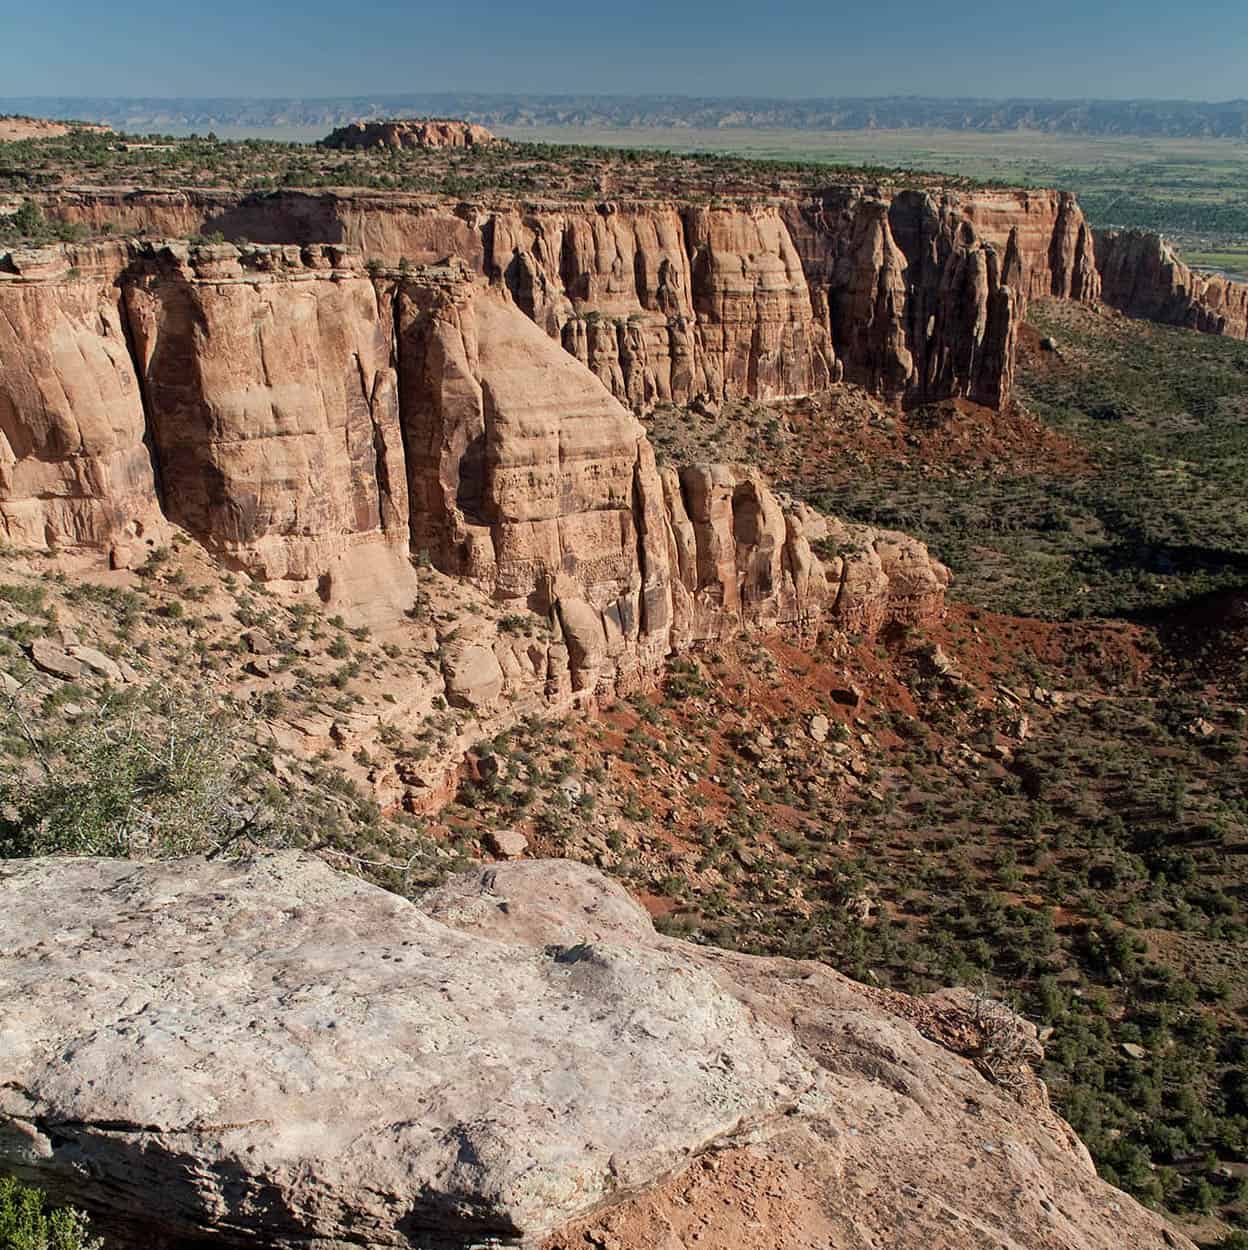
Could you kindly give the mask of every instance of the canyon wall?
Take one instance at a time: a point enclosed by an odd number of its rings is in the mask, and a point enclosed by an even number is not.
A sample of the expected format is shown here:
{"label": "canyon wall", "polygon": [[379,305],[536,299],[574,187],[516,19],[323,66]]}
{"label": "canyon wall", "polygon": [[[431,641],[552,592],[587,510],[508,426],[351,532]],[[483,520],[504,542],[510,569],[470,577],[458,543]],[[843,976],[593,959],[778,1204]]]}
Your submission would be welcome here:
{"label": "canyon wall", "polygon": [[393,321],[358,258],[340,249],[292,248],[257,254],[247,267],[232,244],[196,249],[177,244],[139,255],[121,286],[169,517],[231,563],[265,580],[315,581],[348,544],[407,543],[407,505],[392,337]]}
{"label": "canyon wall", "polygon": [[469,204],[398,193],[68,190],[46,193],[42,204],[51,217],[91,228],[185,237],[211,234],[275,244],[346,244],[383,263],[431,264],[454,256],[511,292],[514,302],[637,413],[661,403],[746,397],[764,400],[807,394],[845,377],[888,401],[909,406],[958,396],[997,407],[1010,398],[1018,327],[1029,299],[1045,297],[1104,302],[1133,316],[1210,333],[1248,339],[1248,285],[1188,269],[1159,235],[1135,231],[1091,231],[1073,195],[1043,190],[897,191],[845,185],[810,196],[717,206],[645,201]]}
{"label": "canyon wall", "polygon": [[0,523],[6,543],[20,548],[58,546],[103,548],[139,535],[159,516],[142,399],[127,340],[118,292],[108,278],[91,275],[68,279],[69,265],[60,254],[46,261],[36,252],[25,259],[32,281],[0,282]]}
{"label": "canyon wall", "polygon": [[825,308],[833,345],[847,377],[888,400],[908,406],[959,395],[996,408],[1008,400],[1012,387],[1017,335],[1028,297],[1051,295],[1090,301],[1099,294],[1090,233],[1072,196],[1051,192],[948,194],[904,190],[888,196],[854,187],[838,187],[786,208],[786,222],[799,251],[815,304]]}
{"label": "canyon wall", "polygon": [[1248,284],[1235,282],[1219,275],[1197,273],[1186,267],[1162,237],[1146,231],[1096,231],[1096,259],[1102,282],[1103,301],[1133,317],[1240,339],[1248,339]]}
{"label": "canyon wall", "polygon": [[366,273],[360,255],[340,246],[171,244],[46,249],[10,256],[0,274],[1,519],[10,542],[104,552],[121,565],[134,538],[166,518],[193,535],[224,564],[292,592],[410,608],[417,583],[412,560],[426,558],[445,573],[470,580],[497,601],[547,618],[567,655],[532,658],[555,694],[633,688],[656,674],[670,652],[750,626],[811,635],[825,620],[866,632],[940,614],[948,575],[913,539],[838,523],[776,497],[757,472],[724,464],[659,469],[641,423],[594,375],[516,306],[507,288],[476,277],[464,263]]}
{"label": "canyon wall", "polygon": [[701,395],[715,401],[741,395],[765,400],[822,390],[840,377],[825,318],[813,304],[800,260],[776,205],[730,208],[606,204],[494,212],[483,224],[483,272],[509,287],[518,305],[594,372],[615,395],[641,411],[659,402],[686,402]]}
{"label": "canyon wall", "polygon": [[846,376],[891,402],[913,405],[957,396],[996,406],[1009,398],[1017,329],[1028,298],[1044,294],[1091,301],[1100,291],[1090,232],[1073,196],[1055,192],[991,191],[938,193],[845,186],[801,200],[779,197],[747,203],[678,204],[661,201],[459,203],[405,194],[358,193],[69,190],[45,196],[45,211],[65,221],[172,235],[212,234],[276,244],[346,243],[382,263],[430,264],[455,256],[510,292],[516,304],[637,412],[659,404],[744,397],[765,400],[812,393]]}

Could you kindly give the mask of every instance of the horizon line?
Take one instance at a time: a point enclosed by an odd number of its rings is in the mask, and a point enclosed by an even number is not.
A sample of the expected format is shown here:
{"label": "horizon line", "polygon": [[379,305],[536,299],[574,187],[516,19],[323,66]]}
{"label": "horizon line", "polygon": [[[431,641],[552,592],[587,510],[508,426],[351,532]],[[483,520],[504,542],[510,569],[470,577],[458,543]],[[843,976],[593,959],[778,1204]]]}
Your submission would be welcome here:
{"label": "horizon line", "polygon": [[491,91],[445,88],[433,90],[356,91],[329,95],[297,94],[199,94],[177,95],[28,93],[0,96],[0,103],[24,101],[133,101],[137,102],[246,101],[334,102],[392,98],[473,97],[498,100],[649,100],[654,101],[779,103],[789,105],[855,102],[916,101],[979,104],[1053,104],[1092,105],[1103,104],[1200,105],[1208,107],[1248,107],[1248,97],[1213,100],[1192,97],[1114,96],[1009,96],[945,95],[922,93],[889,93],[873,95],[788,96],[736,94],[712,95],[692,95],[675,92],[577,92]]}

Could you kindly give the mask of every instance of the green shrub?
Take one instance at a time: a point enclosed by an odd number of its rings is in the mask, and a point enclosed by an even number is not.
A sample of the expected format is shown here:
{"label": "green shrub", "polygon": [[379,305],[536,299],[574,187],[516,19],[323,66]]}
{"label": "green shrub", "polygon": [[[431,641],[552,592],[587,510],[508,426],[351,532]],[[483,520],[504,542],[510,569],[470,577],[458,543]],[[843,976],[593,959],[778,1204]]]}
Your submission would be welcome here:
{"label": "green shrub", "polygon": [[10,1177],[0,1177],[0,1250],[100,1250],[102,1239],[90,1236],[86,1214],[69,1208],[47,1209],[45,1194]]}
{"label": "green shrub", "polygon": [[38,235],[45,228],[45,222],[43,214],[38,204],[30,198],[24,200],[22,204],[12,218],[12,224],[18,234],[28,236]]}
{"label": "green shrub", "polygon": [[45,587],[16,584],[0,584],[0,601],[4,601],[29,614],[38,614],[44,610],[46,599],[46,591]]}
{"label": "green shrub", "polygon": [[11,765],[0,778],[0,858],[54,853],[120,856],[151,854],[184,854],[210,849],[227,836],[243,819],[236,809],[239,782],[236,763],[228,751],[227,727],[221,719],[200,708],[154,697],[131,706],[106,705],[93,717],[39,741],[37,771],[30,763]]}

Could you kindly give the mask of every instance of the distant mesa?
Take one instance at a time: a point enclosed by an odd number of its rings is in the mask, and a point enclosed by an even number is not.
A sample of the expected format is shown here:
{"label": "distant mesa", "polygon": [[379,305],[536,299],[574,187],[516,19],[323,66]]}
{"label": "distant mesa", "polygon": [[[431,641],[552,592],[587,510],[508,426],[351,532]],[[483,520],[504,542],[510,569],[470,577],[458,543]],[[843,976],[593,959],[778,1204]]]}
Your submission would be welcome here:
{"label": "distant mesa", "polygon": [[19,115],[2,115],[0,119],[0,142],[11,142],[30,139],[54,138],[63,136],[73,131],[88,131],[98,133],[108,133],[111,128],[107,126],[71,121],[58,121]]}
{"label": "distant mesa", "polygon": [[427,118],[423,119],[397,119],[377,121],[359,121],[336,129],[322,141],[323,146],[339,149],[367,149],[380,148],[407,149],[480,148],[497,142],[495,136],[485,127],[458,119]]}

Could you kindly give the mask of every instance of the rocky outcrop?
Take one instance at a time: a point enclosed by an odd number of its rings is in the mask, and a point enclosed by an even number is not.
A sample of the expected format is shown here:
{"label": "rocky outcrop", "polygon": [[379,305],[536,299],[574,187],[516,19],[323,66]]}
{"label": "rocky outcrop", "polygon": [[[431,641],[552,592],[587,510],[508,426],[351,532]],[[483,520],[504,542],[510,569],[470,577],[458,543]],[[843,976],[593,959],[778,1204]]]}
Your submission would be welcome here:
{"label": "rocky outcrop", "polygon": [[1161,236],[1147,231],[1097,231],[1096,256],[1105,302],[1130,316],[1239,339],[1248,339],[1248,284],[1236,282],[1217,274],[1197,273],[1184,264]]}
{"label": "rocky outcrop", "polygon": [[[942,212],[950,214],[952,222],[962,221],[969,225],[977,237],[1004,254],[1012,246],[1016,249],[1020,268],[1018,284],[1028,298],[1053,297],[1091,303],[1099,296],[1099,277],[1095,262],[1093,234],[1073,193],[1044,190],[1021,190],[1002,192],[983,190],[938,197]],[[921,193],[902,192],[896,200],[913,204]]]}
{"label": "rocky outcrop", "polygon": [[824,623],[873,636],[887,624],[926,624],[942,617],[950,574],[920,543],[902,534],[843,523],[774,494],[757,471],[734,465],[694,465],[663,470],[664,502],[668,518],[673,597],[674,643],[678,649],[696,642],[725,637],[743,625],[767,632],[784,626],[796,637],[813,636]]}
{"label": "rocky outcrop", "polygon": [[359,121],[337,128],[321,141],[323,147],[338,149],[471,148],[486,146],[496,141],[492,133],[483,126],[458,119],[434,118]]}
{"label": "rocky outcrop", "polygon": [[684,403],[700,395],[716,400],[742,395],[763,399],[805,394],[821,389],[841,376],[824,325],[814,313],[800,261],[775,205],[746,209],[606,204],[492,213],[483,228],[485,273],[508,287],[518,305],[598,376],[612,393],[640,411],[662,402]]}
{"label": "rocky outcrop", "polygon": [[[949,999],[924,1003],[856,985],[821,965],[742,956],[658,937],[642,909],[593,869],[563,861],[498,865],[461,876],[415,904],[334,872],[310,856],[289,852],[246,862],[31,860],[0,864],[0,1166],[90,1210],[119,1247],[193,1245],[276,1247],[531,1244],[637,1249],[695,1243],[705,1248],[889,1245],[897,1250],[945,1250],[977,1243],[1045,1250],[1191,1249],[1191,1243],[1095,1176],[1089,1157],[1034,1084],[1022,1102],[906,1023],[907,1014],[957,1011]],[[768,1181],[747,1191],[772,1212],[764,1231],[726,1228],[735,1197],[697,1179],[744,1162]],[[668,1215],[689,1222],[689,1243],[675,1233]]]}
{"label": "rocky outcrop", "polygon": [[802,259],[815,304],[826,309],[831,341],[847,377],[886,399],[910,406],[959,395],[996,408],[1007,401],[1012,387],[1017,335],[1028,297],[1043,293],[1090,301],[1097,293],[1090,234],[1073,197],[1051,193],[944,195],[913,190],[887,194],[854,187],[837,187],[786,209],[786,221]]}
{"label": "rocky outcrop", "polygon": [[139,383],[133,368],[118,293],[110,279],[77,269],[75,251],[47,249],[10,257],[7,273],[0,266],[0,523],[5,541],[17,547],[110,549],[143,533],[159,520],[153,465]]}
{"label": "rocky outcrop", "polygon": [[232,244],[197,248],[175,245],[140,253],[125,272],[124,296],[169,516],[225,559],[263,579],[315,583],[348,548],[379,540],[406,549],[408,514],[390,309],[354,253],[332,248],[250,250],[241,254]]}
{"label": "rocky outcrop", "polygon": [[[12,461],[0,508],[13,536],[107,549],[166,514],[226,564],[291,591],[398,616],[414,603],[419,560],[474,583],[500,604],[546,617],[557,641],[484,654],[448,637],[444,656],[449,696],[465,706],[493,702],[509,683],[539,683],[556,700],[635,688],[654,678],[669,652],[748,627],[814,635],[824,623],[873,632],[887,621],[938,616],[948,573],[915,543],[865,530],[824,561],[812,546],[827,537],[827,519],[775,497],[757,472],[718,464],[660,472],[640,421],[594,375],[516,306],[507,289],[476,278],[462,265],[366,272],[357,253],[334,246],[141,245],[78,258],[101,277],[65,269],[0,281],[0,305],[14,308],[4,349],[1,415]],[[718,361],[748,361],[730,282],[720,288]],[[773,327],[799,307],[792,290],[778,277]],[[64,424],[104,416],[100,432]]]}
{"label": "rocky outcrop", "polygon": [[444,289],[407,282],[398,291],[400,391],[408,453],[412,546],[446,572],[469,578],[500,598],[559,621],[569,646],[576,686],[593,690],[600,673],[618,684],[637,684],[642,673],[656,671],[668,649],[671,622],[659,487],[652,452],[638,420],[501,294],[466,284]]}
{"label": "rocky outcrop", "polygon": [[643,200],[517,203],[502,199],[464,205],[416,195],[285,191],[276,193],[63,191],[45,197],[46,211],[65,220],[174,234],[210,233],[275,243],[347,243],[389,264],[438,262],[454,255],[511,292],[516,304],[590,368],[614,394],[638,412],[660,403],[805,395],[847,376],[892,401],[910,404],[961,396],[996,406],[1009,395],[1017,330],[1027,298],[1044,294],[1091,301],[1099,290],[1090,232],[1072,195],[1024,191],[929,192],[838,186],[805,200],[783,197],[710,206]]}
{"label": "rocky outcrop", "polygon": [[[874,633],[887,620],[940,615],[948,572],[913,541],[860,528],[861,544],[825,564],[810,547],[826,535],[826,518],[776,498],[758,473],[737,466],[703,465],[659,471],[641,425],[628,410],[499,292],[408,282],[398,291],[400,401],[407,444],[413,550],[427,553],[438,567],[557,622],[567,644],[573,688],[590,692],[628,688],[659,668],[668,652],[750,627],[769,630],[784,625],[813,635],[822,624],[846,622]],[[929,595],[916,594],[901,561],[877,553],[899,544],[927,571]],[[856,572],[870,564],[874,577]]]}

